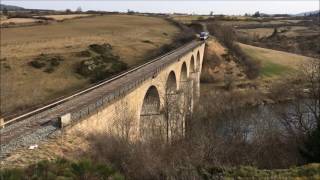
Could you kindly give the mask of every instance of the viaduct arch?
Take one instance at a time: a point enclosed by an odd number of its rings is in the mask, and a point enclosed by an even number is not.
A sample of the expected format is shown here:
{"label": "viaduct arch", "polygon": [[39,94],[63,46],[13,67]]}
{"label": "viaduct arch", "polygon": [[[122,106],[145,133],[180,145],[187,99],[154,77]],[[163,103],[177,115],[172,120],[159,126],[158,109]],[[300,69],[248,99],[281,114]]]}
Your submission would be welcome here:
{"label": "viaduct arch", "polygon": [[[183,137],[188,127],[188,117],[192,113],[193,109],[196,104],[200,94],[200,76],[202,65],[205,44],[201,44],[181,57],[177,58],[174,62],[168,65],[161,70],[155,72],[136,88],[115,102],[77,124],[72,129],[82,130],[87,132],[91,131],[102,131],[110,133],[121,134],[112,126],[115,124],[119,125],[121,117],[115,115],[131,112],[130,118],[132,122],[130,129],[130,139],[145,139],[156,138],[170,141],[175,138]],[[126,102],[126,107],[122,109],[118,107],[124,107],[122,102]]]}

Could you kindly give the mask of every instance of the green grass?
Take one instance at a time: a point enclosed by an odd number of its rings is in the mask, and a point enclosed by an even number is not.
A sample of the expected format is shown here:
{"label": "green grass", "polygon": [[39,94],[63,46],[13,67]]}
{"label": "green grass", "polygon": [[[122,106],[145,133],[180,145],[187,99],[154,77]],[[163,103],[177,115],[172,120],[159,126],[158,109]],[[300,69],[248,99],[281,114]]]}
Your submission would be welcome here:
{"label": "green grass", "polygon": [[284,75],[292,72],[294,70],[290,68],[285,66],[281,65],[266,61],[267,62],[263,62],[262,65],[261,69],[260,76],[264,77],[268,77]]}
{"label": "green grass", "polygon": [[41,161],[36,164],[30,166],[25,168],[13,169],[0,169],[0,179],[13,180],[46,179],[46,180],[65,179],[71,179],[69,180],[78,179],[104,179],[121,180],[125,178],[109,165],[97,163],[90,160],[85,159],[75,162],[60,158],[54,161]]}
{"label": "green grass", "polygon": [[[80,179],[100,179],[121,180],[125,177],[118,172],[120,171],[107,164],[99,163],[88,159],[84,159],[77,161],[71,161],[63,158],[59,158],[53,161],[42,161],[24,168],[0,169],[0,179],[13,180],[46,179],[46,180],[65,179],[75,180]],[[269,170],[261,169],[251,166],[225,167],[199,167],[198,172],[203,179],[215,179],[218,177],[223,177],[223,179],[312,179],[320,179],[320,163],[313,163],[302,166],[289,168],[290,169],[277,169]]]}
{"label": "green grass", "polygon": [[320,178],[320,164],[309,164],[302,166],[298,167],[294,167],[287,169],[279,169],[269,170],[259,169],[255,167],[249,166],[242,166],[230,168],[219,168],[221,167],[215,168],[216,167],[203,169],[201,171],[202,176],[206,178],[203,179],[209,179],[218,175],[218,174],[225,179],[309,179],[313,180],[318,179]]}
{"label": "green grass", "polygon": [[260,77],[276,77],[291,74],[299,70],[299,63],[303,64],[301,63],[308,61],[309,58],[307,57],[296,55],[295,54],[278,51],[270,50],[272,49],[260,48],[256,47],[242,44],[240,44],[240,46],[243,52],[254,61],[260,62],[259,63],[261,68],[260,71]]}

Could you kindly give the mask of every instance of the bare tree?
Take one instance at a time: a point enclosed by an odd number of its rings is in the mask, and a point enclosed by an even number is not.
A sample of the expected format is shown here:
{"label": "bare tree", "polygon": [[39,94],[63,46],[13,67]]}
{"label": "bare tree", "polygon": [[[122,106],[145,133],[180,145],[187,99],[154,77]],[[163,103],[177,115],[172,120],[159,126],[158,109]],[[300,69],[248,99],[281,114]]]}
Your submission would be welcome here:
{"label": "bare tree", "polygon": [[71,14],[72,13],[71,9],[66,9],[65,13],[66,11],[66,14]]}
{"label": "bare tree", "polygon": [[76,10],[76,12],[81,13],[82,11],[82,9],[80,5]]}
{"label": "bare tree", "polygon": [[126,140],[130,140],[131,135],[135,132],[132,131],[134,130],[136,117],[135,116],[135,111],[131,108],[130,107],[126,101],[122,100],[120,100],[120,103],[116,105],[115,110],[115,114],[116,116],[113,125],[116,131],[116,134],[122,138]]}

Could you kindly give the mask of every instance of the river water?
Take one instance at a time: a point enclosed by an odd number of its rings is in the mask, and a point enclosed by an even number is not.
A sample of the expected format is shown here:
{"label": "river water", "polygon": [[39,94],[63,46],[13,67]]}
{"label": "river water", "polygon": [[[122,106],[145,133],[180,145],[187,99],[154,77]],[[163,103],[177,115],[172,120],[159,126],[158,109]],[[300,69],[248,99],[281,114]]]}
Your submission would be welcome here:
{"label": "river water", "polygon": [[235,134],[243,136],[248,142],[252,141],[254,137],[258,137],[263,135],[272,134],[276,133],[282,136],[288,136],[293,134],[291,133],[297,133],[305,131],[312,128],[316,127],[316,122],[315,117],[312,113],[308,106],[310,103],[310,101],[303,101],[298,102],[284,103],[279,104],[265,105],[261,105],[254,107],[237,109],[227,113],[216,119],[215,126],[216,133],[220,136],[227,137]]}

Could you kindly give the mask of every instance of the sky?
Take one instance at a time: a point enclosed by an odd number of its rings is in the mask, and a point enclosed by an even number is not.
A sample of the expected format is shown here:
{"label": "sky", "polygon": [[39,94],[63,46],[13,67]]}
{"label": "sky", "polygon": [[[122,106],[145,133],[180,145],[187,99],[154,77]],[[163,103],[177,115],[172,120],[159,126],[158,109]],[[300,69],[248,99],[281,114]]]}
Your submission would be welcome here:
{"label": "sky", "polygon": [[21,6],[25,8],[40,9],[48,9],[61,10],[70,9],[74,10],[78,7],[81,7],[83,11],[90,10],[119,11],[125,13],[128,9],[141,12],[166,13],[183,13],[208,14],[212,11],[216,14],[241,15],[245,13],[253,14],[254,12],[259,11],[264,13],[273,14],[279,13],[284,14],[294,14],[309,11],[319,10],[319,0],[286,0],[282,1],[270,0],[249,0],[245,1],[239,0],[213,0],[209,1],[201,0],[189,0],[185,1],[181,0],[116,0],[118,1],[110,0],[57,0],[1,0],[1,4]]}

